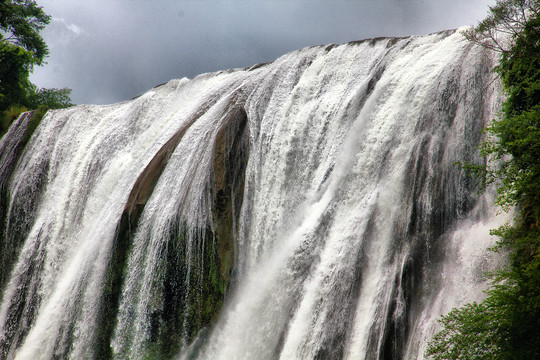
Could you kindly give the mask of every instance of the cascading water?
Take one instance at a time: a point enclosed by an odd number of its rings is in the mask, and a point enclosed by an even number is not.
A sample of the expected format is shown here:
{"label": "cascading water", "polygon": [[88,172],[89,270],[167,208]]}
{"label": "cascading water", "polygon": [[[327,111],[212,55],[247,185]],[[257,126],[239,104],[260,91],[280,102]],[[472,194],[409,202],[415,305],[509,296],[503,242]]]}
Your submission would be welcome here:
{"label": "cascading water", "polygon": [[388,38],[299,50],[268,64],[171,81],[131,101],[109,106],[80,106],[48,113],[23,151],[18,145],[27,121],[21,118],[1,141],[1,256],[0,357],[8,359],[138,359],[151,358],[208,359],[421,359],[439,315],[455,306],[481,297],[485,284],[481,274],[499,260],[485,250],[494,243],[487,231],[505,219],[496,219],[492,196],[477,194],[472,179],[453,163],[457,161],[483,162],[476,148],[482,137],[481,128],[495,116],[502,95],[492,73],[494,55],[465,41],[458,32],[449,31],[422,37]]}

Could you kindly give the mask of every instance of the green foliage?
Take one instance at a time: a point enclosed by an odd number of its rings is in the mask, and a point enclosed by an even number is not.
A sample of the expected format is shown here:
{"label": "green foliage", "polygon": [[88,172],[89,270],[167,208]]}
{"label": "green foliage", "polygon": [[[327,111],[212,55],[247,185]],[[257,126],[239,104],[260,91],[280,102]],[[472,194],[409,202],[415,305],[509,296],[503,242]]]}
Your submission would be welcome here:
{"label": "green foliage", "polygon": [[[0,114],[0,137],[4,135],[7,131],[13,122],[24,112],[29,111],[25,106],[11,105],[7,110]],[[45,113],[49,110],[49,106],[45,105],[38,105],[37,110],[33,111],[33,113],[30,119],[27,127],[22,141],[24,146],[28,142],[31,136],[39,124]]]}
{"label": "green foliage", "polygon": [[[26,145],[30,139],[33,133],[41,121],[43,117],[49,109],[47,105],[40,105],[37,110],[33,111],[30,118],[22,140],[22,146]],[[19,106],[10,106],[10,108],[2,113],[0,119],[0,138],[6,132],[11,124],[24,112],[28,111],[25,107]]]}
{"label": "green foliage", "polygon": [[0,0],[0,49],[5,46],[15,45],[17,47],[25,50],[30,56],[27,66],[32,66],[33,64],[42,65],[45,58],[49,52],[46,44],[39,33],[50,21],[51,17],[44,13],[43,9],[37,5],[35,1],[31,0]]}
{"label": "green foliage", "polygon": [[[539,358],[539,345],[540,337],[537,331],[539,325],[538,306],[540,299],[538,289],[538,268],[528,274],[534,275],[535,279],[522,280],[523,273],[512,266],[510,268],[499,270],[495,275],[486,299],[480,303],[471,303],[455,309],[440,319],[442,330],[435,335],[429,344],[426,354],[435,360],[466,359],[495,359],[499,360],[534,359]],[[536,289],[531,288],[532,284]]]}
{"label": "green foliage", "polygon": [[495,122],[486,130],[497,139],[484,145],[484,152],[491,155],[496,159],[504,160],[501,167],[495,174],[495,178],[500,179],[499,204],[511,206],[520,205],[528,210],[524,216],[540,219],[540,43],[540,18],[529,19],[523,30],[523,34],[516,41],[511,51],[503,54],[499,69],[508,97],[504,104],[502,118]]}
{"label": "green foliage", "polygon": [[[483,184],[496,183],[498,194],[497,203],[505,209],[515,207],[518,212],[513,225],[505,225],[490,232],[500,237],[498,248],[509,249],[509,267],[496,272],[486,300],[479,304],[473,303],[454,310],[441,319],[442,330],[435,335],[428,347],[427,354],[437,359],[540,359],[540,265],[540,10],[540,2],[536,0],[502,0],[491,8],[491,15],[476,28],[468,32],[467,37],[471,40],[502,52],[501,62],[497,68],[507,94],[501,118],[485,129],[490,137],[482,145],[482,153],[491,159],[486,167],[469,165],[469,170],[481,175]],[[505,46],[500,37],[501,32],[510,35],[509,46]]]}
{"label": "green foliage", "polygon": [[41,105],[45,105],[52,109],[63,108],[72,105],[69,97],[71,90],[66,88],[60,89],[39,89],[29,81],[29,75],[33,70],[34,65],[44,65],[44,58],[50,53],[46,44],[39,33],[50,21],[50,16],[45,14],[42,9],[32,0],[0,0],[0,112],[6,110],[12,105],[24,106],[35,110]]}
{"label": "green foliage", "polygon": [[432,355],[435,360],[465,359],[469,360],[474,359],[501,359],[501,349],[498,345],[503,337],[498,322],[501,317],[498,312],[502,309],[497,307],[489,306],[484,303],[470,303],[458,309],[454,309],[440,320],[444,328],[434,336],[433,341],[427,352],[427,355]]}
{"label": "green foliage", "polygon": [[24,49],[8,43],[6,44],[0,43],[0,111],[7,109],[10,105],[17,104],[25,105],[27,94],[30,88],[29,75],[29,65],[32,61],[32,55]]}
{"label": "green foliage", "polygon": [[27,127],[24,134],[22,141],[23,146],[27,144],[34,132],[37,127],[41,121],[46,112],[50,109],[45,105],[40,105],[36,111],[34,111],[30,119]]}
{"label": "green foliage", "polygon": [[28,110],[27,109],[27,108],[22,106],[12,105],[7,110],[2,113],[0,113],[0,137],[2,137],[5,132],[7,132],[8,129],[13,122],[13,121],[17,119],[20,114]]}
{"label": "green foliage", "polygon": [[29,107],[34,108],[44,105],[51,109],[56,109],[65,108],[73,106],[70,99],[71,89],[65,88],[59,89],[53,88],[49,89],[45,88],[42,88],[38,90],[34,87],[29,95],[28,100]]}

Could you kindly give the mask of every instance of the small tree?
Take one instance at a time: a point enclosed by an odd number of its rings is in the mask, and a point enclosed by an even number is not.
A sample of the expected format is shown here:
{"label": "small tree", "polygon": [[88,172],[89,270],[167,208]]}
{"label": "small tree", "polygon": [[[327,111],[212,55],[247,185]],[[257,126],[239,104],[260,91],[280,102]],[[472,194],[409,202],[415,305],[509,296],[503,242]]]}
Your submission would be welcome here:
{"label": "small tree", "polygon": [[495,6],[489,7],[490,14],[475,27],[465,31],[464,35],[469,40],[489,49],[504,53],[508,53],[517,39],[523,37],[523,30],[528,21],[539,16],[540,8],[540,0],[498,0]]}
{"label": "small tree", "polygon": [[70,98],[71,90],[67,88],[57,89],[56,88],[48,89],[46,88],[38,89],[34,86],[32,86],[31,92],[28,98],[28,106],[33,109],[37,108],[41,105],[46,105],[50,109],[55,109],[64,108],[72,106]]}
{"label": "small tree", "polygon": [[39,33],[50,21],[51,17],[43,12],[42,7],[37,6],[36,2],[32,0],[0,0],[0,46],[3,47],[10,44],[23,49],[29,54],[29,60],[26,66],[42,65],[45,57],[49,54],[47,45]]}
{"label": "small tree", "polygon": [[40,33],[46,25],[50,23],[51,17],[44,12],[33,0],[0,0],[0,111],[5,111],[12,105],[22,106],[35,109],[40,105],[45,105],[51,108],[57,108],[71,106],[69,96],[71,89],[39,89],[29,81],[29,76],[35,65],[41,66],[49,52],[48,48]]}
{"label": "small tree", "polygon": [[29,81],[29,76],[35,65],[41,66],[49,52],[48,48],[40,33],[46,25],[50,23],[51,17],[44,12],[42,8],[38,6],[34,0],[0,0],[0,137],[8,129],[12,121],[17,118],[19,113],[28,109],[39,109],[33,123],[35,128],[37,120],[41,118],[47,109],[54,109],[72,106],[69,96],[72,90],[66,88],[60,89],[39,89]]}

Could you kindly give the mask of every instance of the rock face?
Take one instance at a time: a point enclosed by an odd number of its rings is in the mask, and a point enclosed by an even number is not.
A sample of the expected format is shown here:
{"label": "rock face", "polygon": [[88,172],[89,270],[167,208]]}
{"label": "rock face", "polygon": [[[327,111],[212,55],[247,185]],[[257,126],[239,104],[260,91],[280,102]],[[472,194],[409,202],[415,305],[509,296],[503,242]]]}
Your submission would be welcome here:
{"label": "rock face", "polygon": [[481,272],[489,267],[485,249],[490,246],[485,223],[495,222],[488,194],[479,198],[469,177],[453,164],[457,161],[483,162],[477,151],[482,127],[494,116],[501,93],[492,80],[493,54],[472,46],[453,31],[421,37],[380,39],[302,49],[267,64],[203,75],[191,80],[172,80],[131,101],[108,106],[81,106],[48,113],[24,149],[21,144],[26,119],[21,117],[0,144],[1,252],[0,358],[13,359],[264,359],[421,359],[427,338],[435,331],[438,315],[465,301],[482,297]]}
{"label": "rock face", "polygon": [[[152,315],[150,333],[150,352],[171,358],[186,340],[191,343],[199,332],[215,320],[221,309],[226,294],[234,264],[234,237],[243,197],[245,171],[249,152],[249,133],[247,127],[247,115],[241,107],[235,107],[228,111],[215,139],[212,168],[207,191],[212,199],[212,214],[206,227],[202,229],[193,229],[185,221],[174,225],[172,232],[176,234],[168,240],[168,250],[164,260],[165,273],[163,277],[163,308]],[[145,205],[167,163],[185,132],[186,127],[175,134],[157,153],[138,178],[129,197],[118,228],[109,266],[105,289],[102,302],[100,333],[97,340],[98,358],[108,358],[112,356],[109,345],[114,331],[111,319],[116,317],[121,293],[122,278],[127,262],[130,244]],[[193,254],[184,254],[185,241],[194,241],[202,246]],[[185,283],[201,285],[187,287]]]}

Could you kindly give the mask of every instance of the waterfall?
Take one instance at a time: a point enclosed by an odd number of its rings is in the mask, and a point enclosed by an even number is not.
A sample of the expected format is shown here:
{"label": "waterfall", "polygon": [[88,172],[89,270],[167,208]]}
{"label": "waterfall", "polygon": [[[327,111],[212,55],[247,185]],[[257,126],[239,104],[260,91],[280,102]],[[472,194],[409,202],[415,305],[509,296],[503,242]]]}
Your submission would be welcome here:
{"label": "waterfall", "polygon": [[301,49],[269,63],[167,82],[130,101],[106,106],[82,106],[48,112],[26,146],[19,145],[30,115],[23,115],[2,139],[0,162],[0,296],[0,358],[13,359],[423,359],[427,341],[438,328],[437,317],[462,303],[482,298],[486,285],[483,274],[502,260],[487,250],[494,242],[487,231],[508,219],[497,215],[492,193],[477,194],[474,180],[454,162],[484,163],[477,149],[485,125],[495,117],[502,97],[499,84],[491,71],[497,60],[493,53],[468,43],[456,30],[419,37],[385,38]]}

